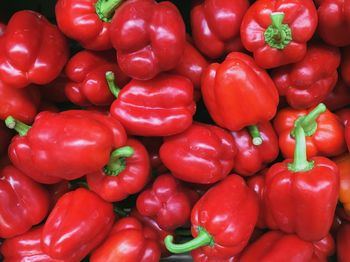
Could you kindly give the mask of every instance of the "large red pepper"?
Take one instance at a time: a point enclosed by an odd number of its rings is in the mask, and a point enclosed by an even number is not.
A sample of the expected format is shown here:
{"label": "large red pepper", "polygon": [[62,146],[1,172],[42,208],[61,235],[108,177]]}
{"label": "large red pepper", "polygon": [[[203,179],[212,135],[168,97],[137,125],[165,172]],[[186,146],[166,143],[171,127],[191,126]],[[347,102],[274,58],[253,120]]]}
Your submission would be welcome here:
{"label": "large red pepper", "polygon": [[115,218],[112,204],[106,202],[94,193],[84,188],[81,188],[67,193],[60,198],[53,209],[45,223],[42,234],[42,245],[43,251],[51,257],[63,260],[73,258],[81,260],[87,255],[103,241],[110,231],[113,225]]}
{"label": "large red pepper", "polygon": [[87,174],[87,182],[90,189],[98,194],[103,199],[110,202],[120,201],[126,198],[130,195],[140,192],[143,189],[150,178],[150,162],[148,154],[143,145],[138,141],[134,139],[127,139],[125,146],[117,149],[112,153],[109,161],[104,168],[96,172]]}
{"label": "large red pepper", "polygon": [[314,106],[323,101],[332,90],[336,84],[338,77],[337,69],[340,62],[340,54],[338,48],[321,44],[316,44],[309,46],[306,54],[301,61],[293,64],[281,67],[272,71],[272,77],[277,87],[278,91],[281,96],[285,96],[289,105],[294,108],[299,109],[309,108]]}
{"label": "large red pepper", "polygon": [[307,43],[313,35],[316,29],[318,20],[316,9],[312,0],[258,0],[247,11],[243,19],[241,27],[241,39],[244,47],[251,52],[253,52],[256,63],[263,68],[272,68],[300,61],[305,55],[307,47]]}
{"label": "large red pepper", "polygon": [[7,25],[6,30],[4,35],[0,37],[0,79],[4,82],[14,87],[22,88],[32,83],[43,85],[53,81],[60,73],[68,58],[68,46],[64,37],[57,27],[48,22],[46,18],[40,14],[33,11],[26,10],[16,12],[11,18]]}
{"label": "large red pepper", "polygon": [[170,170],[172,175],[181,180],[194,183],[205,184],[214,183],[225,178],[230,172],[234,165],[234,159],[237,150],[234,143],[233,138],[227,131],[216,126],[197,123],[193,123],[187,130],[180,134],[166,138],[160,149],[160,157],[165,166]]}
{"label": "large red pepper", "polygon": [[109,115],[105,115],[97,112],[78,110],[70,110],[58,113],[42,112],[38,114],[32,127],[30,127],[10,117],[6,121],[8,127],[13,128],[19,131],[20,135],[15,137],[12,141],[9,148],[9,156],[13,164],[23,172],[38,182],[50,184],[59,182],[61,179],[72,180],[93,172],[96,172],[102,168],[108,163],[112,150],[120,147],[124,145],[126,141],[126,135],[124,130],[120,123]]}
{"label": "large red pepper", "polygon": [[211,64],[204,72],[202,78],[202,93],[204,102],[213,120],[219,125],[233,131],[237,131],[248,125],[254,125],[258,123],[268,121],[275,115],[279,99],[277,90],[275,85],[266,71],[257,66],[253,58],[243,53],[233,52],[228,55],[223,63],[219,64],[217,63]]}
{"label": "large red pepper", "polygon": [[337,164],[339,171],[340,179],[340,183],[339,200],[343,205],[346,214],[350,216],[350,157],[348,153],[346,153],[332,160]]}
{"label": "large red pepper", "polygon": [[[231,133],[234,139],[237,150],[237,154],[235,157],[235,162],[234,171],[241,175],[246,176],[253,175],[258,171],[262,169],[269,163],[276,159],[279,153],[278,138],[270,122],[263,122],[256,125],[257,129],[255,129],[255,126],[250,126],[247,130],[245,129]],[[257,135],[257,130],[259,131]]]}
{"label": "large red pepper", "polygon": [[243,17],[249,6],[249,0],[238,0],[234,1],[228,0],[203,0],[205,1],[200,1],[191,9],[191,24],[192,34],[195,44],[200,51],[208,57],[213,59],[218,58],[232,51],[240,51],[242,47],[240,36],[240,28]]}
{"label": "large red pepper", "polygon": [[193,116],[197,106],[193,100],[193,86],[190,80],[179,75],[162,74],[153,79],[148,81],[132,80],[120,91],[114,84],[114,75],[108,72],[107,76],[111,90],[117,98],[113,103],[110,110],[112,115],[121,122],[129,134],[145,136],[168,136],[183,132],[191,125]]}
{"label": "large red pepper", "polygon": [[0,238],[7,238],[19,235],[29,230],[32,226],[40,223],[47,215],[49,206],[49,196],[47,191],[40,185],[32,180],[13,166],[5,166],[0,172],[0,190],[1,194],[0,215]]}
{"label": "large red pepper", "polygon": [[350,104],[350,87],[346,85],[344,81],[339,77],[336,85],[332,91],[332,92],[328,94],[328,95],[323,102],[327,107],[329,109],[333,111],[333,110],[337,110],[342,108],[345,107]]}
{"label": "large red pepper", "polygon": [[343,224],[338,231],[336,240],[337,246],[337,261],[340,262],[349,262],[350,254],[350,248],[349,250],[350,242],[350,224]]}
{"label": "large red pepper", "polygon": [[159,243],[159,237],[156,231],[152,228],[146,225],[144,225],[134,217],[127,217],[119,220],[113,227],[107,239],[91,254],[90,261],[93,262],[112,262],[119,261],[132,262],[136,261],[141,262],[159,262],[161,253]]}
{"label": "large red pepper", "polygon": [[350,46],[342,49],[341,66],[340,65],[341,72],[340,70],[342,78],[346,84],[346,85],[350,86]]}
{"label": "large red pepper", "polygon": [[344,129],[343,125],[337,116],[326,109],[325,105],[321,103],[316,108],[305,110],[299,110],[288,108],[283,109],[278,112],[274,120],[274,126],[279,138],[279,144],[282,154],[287,158],[292,158],[294,154],[295,141],[294,137],[295,127],[296,123],[300,123],[305,130],[306,138],[307,157],[320,156],[338,156],[346,150],[346,146],[344,138]]}
{"label": "large red pepper", "polygon": [[295,136],[296,142],[294,159],[288,159],[272,166],[266,174],[265,203],[270,215],[266,220],[268,227],[272,229],[278,229],[286,233],[294,233],[300,238],[307,241],[317,241],[325,237],[331,228],[333,217],[337,203],[339,190],[339,172],[335,163],[328,159],[323,157],[314,157],[307,161],[306,150],[305,133],[301,126],[297,125],[295,132]]}
{"label": "large red pepper", "polygon": [[69,100],[75,104],[82,106],[92,105],[103,106],[108,106],[113,102],[114,98],[113,94],[110,92],[106,78],[106,71],[112,71],[116,76],[116,81],[119,86],[123,87],[130,79],[123,73],[121,71],[119,67],[114,60],[115,52],[102,52],[98,53],[84,50],[74,55],[67,64],[65,70],[66,74],[70,81],[65,84],[65,93]]}
{"label": "large red pepper", "polygon": [[158,3],[154,0],[132,0],[124,3],[117,9],[111,23],[110,34],[112,43],[117,52],[118,63],[125,74],[133,78],[141,80],[148,80],[154,78],[159,72],[171,70],[176,67],[180,60],[184,50],[186,41],[185,28],[181,15],[174,4],[168,1]]}
{"label": "large red pepper", "polygon": [[168,235],[165,240],[166,247],[173,253],[181,253],[190,251],[199,248],[207,255],[211,257],[226,258],[239,254],[247,244],[256,224],[258,215],[258,201],[253,191],[248,188],[244,180],[238,175],[233,174],[228,177],[207,191],[194,206],[192,211],[191,218],[192,226],[191,228],[192,234],[195,238],[183,244],[176,244],[172,243],[173,237]]}

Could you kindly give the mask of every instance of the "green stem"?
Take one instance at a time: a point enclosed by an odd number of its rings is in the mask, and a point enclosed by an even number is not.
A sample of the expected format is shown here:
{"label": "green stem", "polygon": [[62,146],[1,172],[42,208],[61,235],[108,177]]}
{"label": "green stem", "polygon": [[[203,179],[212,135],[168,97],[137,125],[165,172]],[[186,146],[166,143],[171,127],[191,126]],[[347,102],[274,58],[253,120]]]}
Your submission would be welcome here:
{"label": "green stem", "polygon": [[119,94],[120,90],[120,88],[116,85],[115,80],[115,76],[113,72],[112,71],[108,71],[107,73],[106,71],[106,79],[109,89],[113,95],[117,98]]}
{"label": "green stem", "polygon": [[302,172],[307,171],[313,168],[314,167],[314,163],[312,160],[311,162],[307,161],[306,142],[304,130],[300,125],[297,125],[295,131],[295,141],[296,141],[295,145],[294,154],[294,158],[293,163],[288,164],[288,170],[292,171],[293,172]]}
{"label": "green stem", "polygon": [[128,146],[124,146],[124,147],[119,148],[112,152],[110,159],[106,166],[104,167],[104,171],[107,175],[112,176],[116,176],[122,172],[126,167],[126,158],[131,157],[134,153],[134,151],[132,147]]}
{"label": "green stem", "polygon": [[98,0],[95,5],[96,12],[100,19],[106,22],[110,22],[111,21],[116,9],[117,9],[120,4],[124,1],[122,0]]}
{"label": "green stem", "polygon": [[14,117],[10,116],[8,116],[5,120],[5,124],[8,128],[16,130],[20,136],[25,136],[30,128],[32,127],[24,123],[20,121],[15,119]]}
{"label": "green stem", "polygon": [[200,247],[210,245],[208,246],[213,246],[214,242],[213,238],[204,228],[200,227],[198,229],[198,233],[197,237],[185,243],[181,244],[174,244],[173,241],[173,237],[172,235],[168,235],[164,240],[165,245],[167,249],[171,252],[176,254],[181,253],[188,252],[195,249]]}
{"label": "green stem", "polygon": [[291,42],[292,38],[291,30],[289,26],[286,24],[282,24],[285,14],[282,12],[275,12],[271,14],[271,24],[266,30],[264,33],[265,38],[265,42],[271,46],[271,47],[279,49],[283,49]]}
{"label": "green stem", "polygon": [[262,137],[261,136],[260,132],[257,126],[258,125],[252,125],[248,126],[248,129],[250,134],[252,138],[252,143],[255,145],[261,145],[263,141]]}

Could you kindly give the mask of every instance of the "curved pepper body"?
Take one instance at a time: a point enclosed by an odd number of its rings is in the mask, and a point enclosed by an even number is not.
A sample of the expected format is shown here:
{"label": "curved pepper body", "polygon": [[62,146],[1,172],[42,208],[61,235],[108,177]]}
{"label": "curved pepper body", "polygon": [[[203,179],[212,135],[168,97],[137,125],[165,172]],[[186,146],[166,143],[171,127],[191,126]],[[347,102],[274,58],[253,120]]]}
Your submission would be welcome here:
{"label": "curved pepper body", "polygon": [[315,262],[324,262],[329,261],[329,259],[335,252],[335,242],[333,238],[329,233],[328,235],[321,239],[321,240],[314,242],[313,241],[314,250],[313,259],[310,261]]}
{"label": "curved pepper body", "polygon": [[207,255],[200,249],[196,249],[191,252],[191,256],[194,262],[238,262],[238,256],[233,256],[229,258],[223,258],[211,257]]}
{"label": "curved pepper body", "polygon": [[261,122],[268,121],[275,115],[279,99],[277,90],[275,85],[266,71],[257,66],[253,58],[243,53],[233,52],[228,55],[223,63],[219,64],[215,63],[210,65],[203,74],[202,79],[202,94],[204,102],[213,120],[219,125],[233,131],[237,131],[248,125],[253,125]]}
{"label": "curved pepper body", "polygon": [[337,258],[339,262],[347,262],[349,261],[350,253],[349,247],[350,243],[350,224],[343,224],[338,231],[337,236],[336,242],[337,244]]}
{"label": "curved pepper body", "polygon": [[26,10],[16,12],[11,18],[7,25],[4,35],[0,37],[0,79],[4,82],[13,87],[21,88],[25,87],[31,83],[43,85],[52,81],[58,76],[66,62],[69,54],[68,50],[68,46],[64,37],[56,26],[49,23],[45,17],[40,14],[33,11]]}
{"label": "curved pepper body", "polygon": [[323,102],[327,107],[331,111],[340,109],[350,104],[350,88],[339,76],[337,83],[331,93],[328,94],[328,95]]}

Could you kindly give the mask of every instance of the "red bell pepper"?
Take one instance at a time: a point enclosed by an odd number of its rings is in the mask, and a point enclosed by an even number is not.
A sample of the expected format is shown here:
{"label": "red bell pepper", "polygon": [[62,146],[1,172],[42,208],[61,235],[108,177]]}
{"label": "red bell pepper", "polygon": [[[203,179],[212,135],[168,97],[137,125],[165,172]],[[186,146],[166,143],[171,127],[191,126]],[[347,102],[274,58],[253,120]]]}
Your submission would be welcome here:
{"label": "red bell pepper", "polygon": [[11,18],[7,25],[6,30],[4,35],[0,37],[0,79],[9,85],[19,88],[25,87],[32,83],[43,85],[52,81],[58,76],[66,62],[69,54],[68,50],[68,46],[64,37],[55,25],[53,25],[42,15],[33,11],[23,10],[15,13]]}
{"label": "red bell pepper", "polygon": [[32,180],[20,171],[14,167],[9,165],[3,168],[0,172],[0,190],[1,194],[0,215],[0,238],[10,238],[21,234],[29,230],[32,226],[41,222],[47,216],[49,205],[49,196],[47,191],[40,185]]}
{"label": "red bell pepper", "polygon": [[109,82],[110,88],[117,98],[113,103],[110,110],[111,114],[122,123],[126,130],[129,134],[145,136],[168,136],[183,132],[191,125],[193,116],[197,107],[193,99],[193,87],[191,81],[181,76],[166,74],[162,74],[151,80],[147,81],[131,80],[123,89],[119,90],[114,84],[114,76],[110,71],[107,75],[107,81]]}
{"label": "red bell pepper", "polygon": [[254,60],[249,56],[243,53],[233,52],[228,55],[222,64],[215,63],[210,65],[204,72],[202,78],[202,94],[204,102],[213,120],[219,125],[233,131],[237,131],[246,126],[268,121],[275,115],[279,99],[277,90],[269,75],[264,70],[257,66]]}
{"label": "red bell pepper", "polygon": [[75,104],[82,106],[92,105],[105,106],[109,105],[113,102],[114,98],[113,94],[110,91],[105,76],[107,71],[112,71],[116,76],[117,85],[123,87],[130,79],[123,73],[121,71],[119,67],[114,60],[115,52],[100,52],[100,53],[84,50],[74,55],[67,64],[65,70],[66,74],[70,81],[65,84],[65,93],[69,100]]}
{"label": "red bell pepper", "polygon": [[321,103],[316,108],[305,110],[299,110],[288,108],[283,109],[278,112],[274,120],[274,126],[279,138],[279,144],[282,154],[287,158],[292,158],[294,154],[295,141],[294,137],[295,127],[296,123],[300,123],[305,130],[306,138],[307,157],[320,156],[338,156],[346,150],[346,146],[344,138],[344,129],[343,125],[337,116],[326,109],[325,105]]}
{"label": "red bell pepper", "polygon": [[350,157],[348,153],[346,153],[332,160],[337,164],[339,171],[340,179],[340,183],[339,200],[342,204],[346,213],[346,214],[350,216]]}
{"label": "red bell pepper", "polygon": [[330,110],[337,110],[342,108],[345,107],[350,104],[350,89],[341,78],[338,78],[337,84],[335,86],[331,93],[328,94],[328,95],[323,102],[327,107]]}
{"label": "red bell pepper", "polygon": [[313,242],[314,250],[313,259],[310,261],[315,262],[324,262],[329,261],[329,259],[335,252],[335,242],[333,238],[329,233],[327,236],[320,240],[315,242]]}
{"label": "red bell pepper", "polygon": [[296,142],[294,159],[287,159],[282,162],[274,164],[268,171],[266,175],[265,202],[269,215],[266,220],[268,227],[272,229],[278,229],[286,233],[294,233],[300,238],[307,241],[317,241],[325,237],[331,228],[333,217],[337,203],[339,190],[339,172],[335,163],[327,158],[321,157],[314,157],[307,161],[306,150],[305,134],[302,127],[298,124],[295,131],[295,136]]}
{"label": "red bell pepper", "polygon": [[338,231],[336,240],[337,246],[337,261],[340,262],[349,262],[350,254],[350,248],[349,250],[350,242],[350,224],[343,224]]}
{"label": "red bell pepper", "polygon": [[324,100],[336,85],[338,77],[337,69],[340,62],[340,54],[338,48],[321,44],[316,44],[308,47],[307,53],[302,60],[294,64],[281,67],[272,71],[272,77],[277,87],[280,96],[286,96],[287,101],[290,106],[297,109],[303,109],[315,106]]}
{"label": "red bell pepper", "polygon": [[241,39],[244,47],[248,50],[253,53],[256,63],[263,68],[274,68],[279,66],[297,62],[303,59],[306,53],[307,43],[311,38],[316,30],[318,20],[316,8],[311,0],[279,0],[275,1],[271,0],[258,0],[248,10],[244,16],[241,27]]}
{"label": "red bell pepper", "polygon": [[43,112],[38,114],[32,127],[26,125],[10,117],[5,120],[8,127],[16,129],[21,134],[13,139],[9,148],[9,156],[13,164],[24,173],[40,183],[51,184],[59,182],[61,179],[72,180],[93,172],[97,172],[107,164],[113,149],[118,148],[124,145],[126,141],[126,135],[124,130],[120,123],[109,115],[105,115],[97,112],[78,110],[70,110],[59,113]]}
{"label": "red bell pepper", "polygon": [[252,126],[247,130],[245,129],[231,133],[234,139],[237,150],[237,154],[235,158],[235,162],[234,171],[241,175],[245,176],[249,176],[254,174],[265,167],[269,163],[276,159],[279,153],[278,138],[270,122],[261,122],[257,126],[259,133],[258,137],[254,137],[256,129],[253,128],[256,126]]}
{"label": "red bell pepper", "polygon": [[181,180],[193,183],[206,184],[214,183],[225,178],[230,172],[234,165],[234,160],[237,150],[234,143],[233,138],[227,131],[216,126],[197,123],[193,123],[187,130],[180,134],[165,138],[163,144],[160,149],[160,157],[165,166],[170,170],[172,175]]}
{"label": "red bell pepper", "polygon": [[184,50],[186,41],[185,30],[185,26],[180,13],[174,4],[168,1],[158,3],[154,0],[131,0],[124,3],[117,9],[111,23],[110,31],[110,35],[112,43],[117,52],[117,57],[118,63],[124,73],[132,78],[142,80],[149,80],[153,78],[160,72],[170,70],[176,67],[180,60]]}
{"label": "red bell pepper", "polygon": [[11,131],[3,124],[5,123],[0,123],[0,157],[8,150],[8,146],[13,135]]}
{"label": "red bell pepper", "polygon": [[240,28],[243,17],[249,6],[249,0],[238,0],[234,1],[228,0],[223,0],[219,1],[215,0],[203,0],[205,1],[200,1],[192,8],[190,16],[191,16],[191,24],[192,34],[195,44],[200,51],[208,57],[214,59],[219,58],[228,53],[234,51],[242,51],[242,45],[240,37]]}
{"label": "red bell pepper", "polygon": [[141,215],[149,217],[155,220],[159,226],[161,228],[167,231],[171,231],[186,224],[189,220],[191,211],[194,203],[189,195],[188,189],[170,174],[166,174],[157,177],[153,183],[151,188],[145,190],[137,197],[136,208]]}
{"label": "red bell pepper", "polygon": [[256,224],[258,216],[258,201],[253,191],[248,188],[244,180],[237,175],[233,174],[214,186],[205,193],[194,206],[191,215],[192,228],[191,228],[192,234],[195,238],[183,244],[176,244],[172,243],[173,237],[168,235],[165,240],[165,244],[169,251],[173,253],[181,253],[190,251],[199,248],[209,257],[226,258],[239,254],[247,244]]}
{"label": "red bell pepper", "polygon": [[107,262],[124,261],[153,262],[158,262],[160,259],[160,247],[158,241],[158,234],[154,229],[143,224],[134,217],[127,217],[119,220],[113,227],[108,237],[103,244],[93,251],[90,258],[90,262]]}
{"label": "red bell pepper", "polygon": [[227,258],[223,258],[211,257],[207,255],[200,249],[196,249],[192,251],[191,252],[191,256],[194,262],[239,262],[238,257],[239,256],[234,256]]}
{"label": "red bell pepper", "polygon": [[340,70],[342,78],[347,86],[350,86],[350,47],[346,47],[342,49],[342,53]]}
{"label": "red bell pepper", "polygon": [[90,173],[86,176],[89,188],[100,196],[100,197],[109,202],[121,201],[131,195],[140,192],[146,185],[150,178],[150,162],[148,154],[143,145],[138,141],[134,139],[128,139],[125,146],[117,149],[112,153],[109,161],[105,167],[96,172]]}
{"label": "red bell pepper", "polygon": [[346,9],[350,8],[350,2],[343,0],[322,0],[318,9],[318,33],[321,38],[325,42],[330,45],[339,47],[346,46],[350,44],[350,35],[349,37],[350,29],[350,18],[346,17],[349,15],[346,10]]}
{"label": "red bell pepper", "polygon": [[112,204],[106,202],[94,193],[84,188],[81,188],[67,193],[60,198],[53,209],[45,223],[42,234],[42,245],[43,251],[51,257],[63,260],[73,258],[80,261],[103,241],[110,231],[113,225],[115,218]]}

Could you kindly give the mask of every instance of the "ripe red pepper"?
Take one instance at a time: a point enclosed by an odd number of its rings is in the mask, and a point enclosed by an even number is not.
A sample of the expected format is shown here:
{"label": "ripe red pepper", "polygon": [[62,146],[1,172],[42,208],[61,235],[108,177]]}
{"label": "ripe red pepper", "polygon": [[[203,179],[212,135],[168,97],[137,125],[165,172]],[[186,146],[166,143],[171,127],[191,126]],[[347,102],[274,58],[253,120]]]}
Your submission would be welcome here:
{"label": "ripe red pepper", "polygon": [[132,78],[142,80],[149,80],[153,78],[160,72],[170,70],[176,67],[180,60],[186,43],[185,26],[180,13],[177,9],[175,5],[168,1],[158,3],[154,0],[132,0],[124,3],[117,9],[111,23],[110,31],[110,35],[112,43],[117,52],[117,57],[118,63],[124,73]]}
{"label": "ripe red pepper", "polygon": [[90,262],[108,262],[123,261],[154,262],[158,262],[160,259],[160,247],[158,241],[158,233],[152,228],[143,224],[134,217],[127,217],[119,220],[113,227],[108,237],[102,245],[95,249],[90,258]]}
{"label": "ripe red pepper", "polygon": [[269,121],[276,113],[279,97],[275,85],[266,71],[257,66],[254,60],[249,56],[243,53],[233,52],[228,55],[223,63],[219,64],[217,63],[211,64],[204,72],[202,78],[202,93],[204,102],[213,120],[219,125],[233,131],[237,131],[248,125],[254,125],[261,122]]}
{"label": "ripe red pepper", "polygon": [[214,183],[225,178],[230,172],[234,165],[234,159],[237,150],[234,143],[233,138],[227,131],[216,126],[197,123],[193,123],[187,130],[180,134],[165,138],[163,144],[160,149],[160,157],[165,166],[170,170],[172,175],[181,180],[194,183],[205,184]]}
{"label": "ripe red pepper", "polygon": [[117,85],[122,87],[130,80],[120,69],[114,60],[115,52],[93,52],[85,50],[74,55],[67,64],[65,70],[66,74],[70,81],[65,84],[65,92],[70,101],[77,105],[84,106],[90,105],[105,106],[109,105],[113,102],[114,98],[113,94],[110,92],[106,78],[106,71],[112,71],[116,76]]}
{"label": "ripe red pepper", "polygon": [[241,39],[244,47],[251,52],[253,52],[256,63],[263,68],[272,68],[300,61],[306,55],[307,43],[313,35],[316,29],[318,20],[316,8],[311,0],[279,0],[275,1],[271,0],[258,0],[248,10],[244,16],[241,27]]}
{"label": "ripe red pepper", "polygon": [[110,231],[113,225],[115,217],[112,204],[104,201],[96,194],[84,188],[81,188],[67,193],[60,198],[53,209],[45,223],[42,234],[42,245],[43,251],[51,257],[63,260],[73,258],[80,261],[103,241]]}
{"label": "ripe red pepper", "polygon": [[192,234],[195,238],[183,244],[176,244],[172,243],[173,237],[168,235],[165,240],[165,244],[169,251],[173,253],[181,253],[193,250],[197,248],[210,257],[227,258],[239,254],[247,244],[256,224],[258,215],[258,202],[254,192],[249,189],[242,178],[237,175],[233,174],[211,188],[203,195],[193,208],[191,216],[192,228],[191,227]]}
{"label": "ripe red pepper", "polygon": [[350,84],[350,47],[346,47],[342,49],[342,53],[340,70],[342,78],[348,87]]}
{"label": "ripe red pepper", "polygon": [[6,121],[7,127],[14,128],[21,134],[13,139],[9,148],[9,156],[13,164],[24,173],[40,183],[51,184],[59,182],[61,179],[72,180],[101,169],[107,164],[113,149],[118,148],[124,145],[126,141],[126,135],[124,130],[120,123],[109,115],[105,115],[97,112],[78,110],[70,110],[59,113],[43,112],[38,114],[32,127],[26,125],[10,117]]}
{"label": "ripe red pepper", "polygon": [[26,232],[33,226],[41,222],[47,216],[49,205],[49,196],[47,191],[40,185],[32,180],[13,166],[10,165],[3,168],[0,172],[0,190],[1,194],[0,215],[0,238],[8,238],[16,236]]}
{"label": "ripe red pepper", "polygon": [[64,37],[56,26],[52,25],[45,17],[40,14],[33,11],[23,10],[15,13],[11,18],[7,25],[4,35],[0,37],[0,79],[9,85],[19,88],[25,87],[31,83],[44,85],[52,81],[58,76],[66,62],[69,54],[68,50],[68,46]]}
{"label": "ripe red pepper", "polygon": [[331,93],[328,94],[328,95],[323,102],[327,107],[330,110],[337,110],[342,108],[345,107],[350,104],[350,87],[346,85],[344,81],[339,76],[337,83]]}
{"label": "ripe red pepper", "polygon": [[337,261],[340,262],[349,262],[350,254],[350,248],[349,250],[350,242],[350,224],[343,224],[338,231],[336,240],[337,246]]}
{"label": "ripe red pepper", "polygon": [[193,87],[191,81],[181,76],[166,74],[162,74],[151,80],[147,81],[131,80],[123,89],[119,90],[114,84],[114,77],[112,73],[107,73],[107,79],[111,90],[117,98],[113,103],[110,110],[111,114],[122,123],[126,130],[129,134],[145,136],[168,136],[183,132],[191,125],[193,116],[197,106],[193,100]]}
{"label": "ripe red pepper", "polygon": [[334,46],[346,46],[350,44],[350,35],[349,37],[350,29],[350,17],[346,17],[349,15],[346,10],[350,8],[350,2],[343,0],[322,0],[318,9],[318,19],[319,17],[318,26],[318,33],[322,40],[328,44]]}
{"label": "ripe red pepper", "polygon": [[329,261],[329,259],[335,252],[335,242],[333,238],[329,233],[327,236],[318,241],[314,242],[313,241],[314,251],[312,262],[324,262]]}
{"label": "ripe red pepper", "polygon": [[315,44],[308,47],[306,54],[301,61],[293,64],[281,67],[272,71],[272,77],[277,87],[280,96],[285,96],[289,105],[294,108],[299,109],[309,108],[315,106],[324,100],[332,90],[336,84],[338,77],[337,69],[340,62],[340,54],[338,48],[321,44]]}
{"label": "ripe red pepper", "polygon": [[258,132],[260,133],[256,136],[254,126],[250,126],[249,130],[244,129],[235,132],[231,132],[234,139],[237,150],[237,154],[235,158],[235,162],[234,171],[241,175],[245,176],[249,176],[254,174],[265,167],[269,163],[276,159],[279,153],[278,138],[270,122],[263,122],[256,125]]}
{"label": "ripe red pepper", "polygon": [[274,126],[279,138],[279,144],[282,154],[287,158],[292,158],[294,154],[295,140],[294,138],[295,134],[295,125],[300,122],[306,134],[306,141],[307,155],[308,157],[319,156],[336,156],[341,154],[346,150],[346,146],[344,138],[344,129],[343,125],[337,116],[326,109],[325,105],[321,103],[316,108],[305,110],[299,110],[288,108],[283,109],[278,112],[274,120]]}
{"label": "ripe red pepper", "polygon": [[200,51],[208,57],[213,59],[218,58],[230,52],[242,50],[242,45],[240,37],[240,28],[243,17],[249,6],[249,0],[235,0],[237,1],[225,0],[220,1],[214,0],[203,0],[205,1],[200,1],[191,9],[191,24],[192,34],[195,44]]}
{"label": "ripe red pepper", "polygon": [[128,139],[125,146],[117,149],[112,153],[109,161],[105,167],[96,172],[90,173],[86,176],[89,188],[100,196],[100,197],[109,202],[121,201],[131,195],[139,192],[144,188],[150,177],[150,162],[148,154],[143,145],[138,141],[134,139]]}
{"label": "ripe red pepper", "polygon": [[337,203],[339,190],[339,172],[335,163],[327,158],[321,157],[314,157],[307,161],[306,150],[305,134],[301,125],[297,125],[295,132],[295,136],[296,142],[294,159],[287,159],[282,162],[274,164],[268,171],[266,175],[265,204],[268,207],[270,216],[267,217],[266,221],[270,229],[278,229],[286,233],[294,233],[300,238],[307,241],[317,241],[325,237],[331,228],[333,217]]}
{"label": "ripe red pepper", "polygon": [[348,153],[346,153],[332,160],[336,163],[339,170],[340,182],[339,200],[342,204],[344,208],[345,213],[350,216],[350,157]]}

